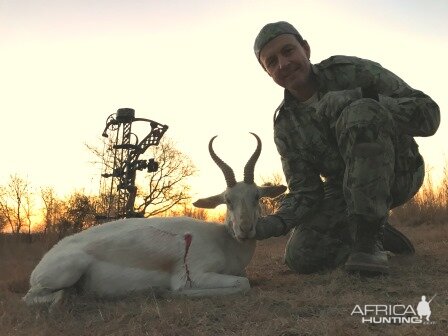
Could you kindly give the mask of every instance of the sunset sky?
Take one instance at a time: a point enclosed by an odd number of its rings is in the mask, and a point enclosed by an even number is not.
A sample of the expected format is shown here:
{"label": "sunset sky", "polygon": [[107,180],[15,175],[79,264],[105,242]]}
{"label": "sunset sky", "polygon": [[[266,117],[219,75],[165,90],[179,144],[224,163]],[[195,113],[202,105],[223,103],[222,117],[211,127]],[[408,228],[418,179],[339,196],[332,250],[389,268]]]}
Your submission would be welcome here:
{"label": "sunset sky", "polygon": [[311,61],[315,63],[337,54],[357,56],[377,61],[406,81],[409,85],[430,95],[441,106],[442,124],[435,137],[417,140],[428,165],[437,179],[441,174],[448,150],[448,123],[444,117],[448,104],[447,68],[448,52],[448,0],[366,1],[344,0],[285,1],[281,0],[254,1],[157,0],[0,0],[0,112],[2,129],[0,133],[1,155],[0,184],[6,183],[11,174],[17,173],[26,178],[36,187],[52,186],[63,197],[78,188],[93,193],[98,191],[100,170],[89,163],[93,158],[83,144],[99,145],[107,116],[122,107],[135,108],[137,117],[149,118],[169,126],[166,135],[175,140],[178,148],[191,157],[200,173],[191,181],[194,197],[207,196],[222,191],[225,185],[222,175],[209,156],[206,145],[212,136],[219,135],[216,144],[216,152],[234,168],[238,179],[242,179],[242,168],[255,147],[255,141],[249,132],[256,132],[263,140],[263,150],[256,168],[256,178],[281,171],[281,164],[272,137],[272,114],[283,98],[283,90],[274,83],[259,66],[252,49],[254,38],[264,23],[285,20],[295,25],[311,46]]}

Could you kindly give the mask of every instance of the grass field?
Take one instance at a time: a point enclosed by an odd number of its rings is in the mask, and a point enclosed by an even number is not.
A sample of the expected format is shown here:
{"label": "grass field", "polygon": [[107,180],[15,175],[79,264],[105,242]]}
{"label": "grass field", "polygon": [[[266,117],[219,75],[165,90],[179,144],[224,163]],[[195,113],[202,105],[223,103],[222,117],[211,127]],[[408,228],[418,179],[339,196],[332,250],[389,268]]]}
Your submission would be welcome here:
{"label": "grass field", "polygon": [[[286,237],[259,242],[255,256],[247,270],[253,288],[248,294],[224,297],[202,298],[156,298],[150,293],[115,301],[98,300],[84,297],[71,298],[57,311],[51,314],[41,308],[29,308],[22,303],[21,298],[27,290],[29,274],[51,244],[40,240],[30,243],[0,239],[0,335],[30,335],[34,336],[53,335],[243,335],[247,336],[278,335],[290,336],[297,335],[446,335],[448,330],[448,227],[441,225],[399,226],[415,244],[417,253],[413,256],[396,256],[391,259],[392,272],[388,277],[366,278],[347,274],[341,269],[314,275],[299,275],[289,271],[282,261]],[[360,316],[350,316],[355,306],[371,304],[416,306],[423,294],[429,297],[438,294],[431,303],[431,324],[362,324]]]}

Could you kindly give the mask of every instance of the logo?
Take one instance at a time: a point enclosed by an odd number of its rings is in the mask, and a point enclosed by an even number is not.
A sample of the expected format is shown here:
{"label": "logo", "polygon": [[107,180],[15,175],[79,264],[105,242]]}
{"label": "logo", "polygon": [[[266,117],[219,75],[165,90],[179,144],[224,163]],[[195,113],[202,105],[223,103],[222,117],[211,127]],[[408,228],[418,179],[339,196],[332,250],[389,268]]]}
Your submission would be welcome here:
{"label": "logo", "polygon": [[361,318],[362,323],[381,324],[385,323],[390,324],[435,324],[435,322],[430,321],[431,311],[430,304],[436,295],[436,293],[428,302],[425,295],[422,296],[420,301],[415,308],[411,305],[399,304],[394,305],[376,304],[356,305],[352,311],[350,316],[357,316]]}

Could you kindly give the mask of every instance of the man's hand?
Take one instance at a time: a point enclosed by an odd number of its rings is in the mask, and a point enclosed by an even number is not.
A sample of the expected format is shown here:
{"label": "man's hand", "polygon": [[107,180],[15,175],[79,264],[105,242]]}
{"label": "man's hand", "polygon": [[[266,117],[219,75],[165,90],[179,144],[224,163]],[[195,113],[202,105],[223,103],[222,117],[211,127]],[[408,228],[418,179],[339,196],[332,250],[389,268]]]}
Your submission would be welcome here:
{"label": "man's hand", "polygon": [[256,225],[256,232],[255,239],[260,240],[266,239],[272,237],[277,237],[286,234],[290,229],[284,219],[280,216],[275,214],[259,218],[259,219]]}
{"label": "man's hand", "polygon": [[341,114],[342,110],[355,101],[362,98],[362,92],[360,87],[356,89],[337,91],[331,91],[327,93],[322,97],[318,103],[317,108],[317,113],[323,117],[331,121],[335,121],[339,116]]}

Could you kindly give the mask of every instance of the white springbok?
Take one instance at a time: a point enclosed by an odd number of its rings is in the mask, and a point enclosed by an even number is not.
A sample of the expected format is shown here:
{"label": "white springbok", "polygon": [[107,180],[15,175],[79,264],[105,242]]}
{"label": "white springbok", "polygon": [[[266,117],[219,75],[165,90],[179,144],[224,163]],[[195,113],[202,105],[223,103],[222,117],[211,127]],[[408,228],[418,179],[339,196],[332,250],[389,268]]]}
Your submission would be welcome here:
{"label": "white springbok", "polygon": [[135,218],[123,219],[96,226],[63,239],[47,252],[33,271],[30,278],[30,289],[23,299],[27,304],[48,303],[53,304],[59,301],[67,289],[76,288],[78,292],[97,297],[120,297],[130,293],[149,289],[183,295],[198,296],[232,294],[250,289],[249,281],[245,276],[245,269],[253,255],[257,243],[254,239],[256,222],[260,215],[259,198],[264,197],[274,197],[284,192],[287,187],[281,186],[258,187],[254,182],[254,168],[261,151],[261,142],[258,136],[252,132],[257,141],[257,147],[244,168],[244,181],[237,183],[232,169],[215,154],[212,146],[215,136],[209,141],[209,151],[212,158],[222,171],[228,187],[223,193],[196,201],[194,206],[204,208],[213,208],[221,204],[227,204],[227,213],[225,225],[183,217],[161,218]]}

